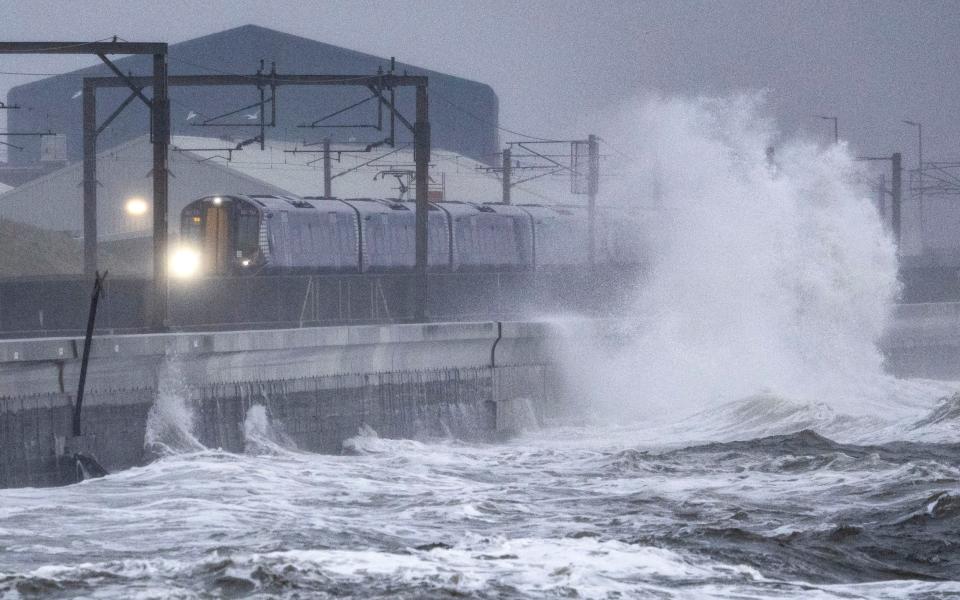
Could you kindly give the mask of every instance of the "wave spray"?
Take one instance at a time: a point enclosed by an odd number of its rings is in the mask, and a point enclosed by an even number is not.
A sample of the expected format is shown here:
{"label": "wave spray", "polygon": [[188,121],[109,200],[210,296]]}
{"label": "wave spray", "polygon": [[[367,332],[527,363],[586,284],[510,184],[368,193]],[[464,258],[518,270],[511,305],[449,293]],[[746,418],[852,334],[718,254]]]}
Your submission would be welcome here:
{"label": "wave spray", "polygon": [[827,403],[830,409],[853,415],[897,409],[877,345],[899,290],[895,246],[873,205],[861,171],[843,143],[826,149],[802,140],[779,141],[772,122],[762,116],[763,96],[744,96],[725,99],[654,99],[633,110],[626,130],[617,137],[639,139],[623,180],[605,183],[607,198],[628,198],[651,211],[649,271],[637,288],[624,324],[627,343],[579,370],[592,373],[593,399],[617,411],[644,417],[675,417],[758,395],[805,403]]}

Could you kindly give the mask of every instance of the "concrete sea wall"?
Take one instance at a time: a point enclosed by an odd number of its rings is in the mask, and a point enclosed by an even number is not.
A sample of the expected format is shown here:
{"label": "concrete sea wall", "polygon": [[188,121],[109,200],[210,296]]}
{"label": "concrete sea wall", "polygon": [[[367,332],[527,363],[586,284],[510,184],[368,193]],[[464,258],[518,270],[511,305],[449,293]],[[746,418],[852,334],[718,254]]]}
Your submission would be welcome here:
{"label": "concrete sea wall", "polygon": [[[92,455],[110,471],[141,464],[162,447],[204,446],[242,453],[250,440],[250,411],[259,406],[270,430],[306,451],[340,453],[344,440],[370,428],[385,437],[454,436],[463,439],[493,439],[565,410],[563,371],[558,365],[560,337],[577,338],[586,350],[601,336],[616,343],[615,322],[587,321],[556,327],[542,322],[488,322],[307,328],[258,331],[105,336],[94,339],[79,438],[70,435],[82,344],[79,338],[0,340],[0,487],[55,485],[77,480],[76,451]],[[901,305],[881,345],[890,370],[900,376],[960,379],[960,303]]]}
{"label": "concrete sea wall", "polygon": [[0,341],[0,487],[55,485],[76,481],[76,451],[91,455],[111,472],[143,463],[157,447],[197,444],[241,453],[249,440],[245,427],[251,407],[262,406],[271,429],[305,451],[340,452],[343,441],[368,428],[385,437],[455,436],[464,439],[493,439],[522,425],[547,408],[556,395],[552,346],[557,332],[544,323],[479,322],[376,326],[353,326],[260,331],[111,336],[94,339],[82,412],[82,436],[73,438],[70,431],[83,340],[63,338]]}

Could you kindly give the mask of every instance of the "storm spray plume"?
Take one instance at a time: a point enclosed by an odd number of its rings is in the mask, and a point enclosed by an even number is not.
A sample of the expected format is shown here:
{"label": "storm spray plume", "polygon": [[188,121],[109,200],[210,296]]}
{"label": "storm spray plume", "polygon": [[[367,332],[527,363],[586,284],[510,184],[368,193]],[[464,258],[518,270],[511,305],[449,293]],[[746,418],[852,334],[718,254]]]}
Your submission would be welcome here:
{"label": "storm spray plume", "polygon": [[194,435],[194,413],[187,399],[189,392],[183,381],[180,362],[168,359],[162,365],[158,379],[157,397],[147,416],[144,444],[146,450],[151,454],[158,457],[190,452],[197,452],[206,449]]}
{"label": "storm spray plume", "polygon": [[772,122],[762,116],[763,96],[744,96],[728,99],[653,99],[636,109],[621,138],[638,140],[621,190],[606,194],[633,199],[638,205],[656,208],[656,224],[650,228],[649,271],[630,302],[625,325],[628,343],[587,367],[593,397],[613,409],[645,417],[675,417],[758,395],[806,403],[826,402],[830,408],[849,414],[867,414],[877,402],[889,408],[885,397],[891,378],[883,374],[882,356],[877,347],[898,291],[896,250],[866,192],[857,184],[859,167],[842,144],[825,149],[803,141],[779,141]]}

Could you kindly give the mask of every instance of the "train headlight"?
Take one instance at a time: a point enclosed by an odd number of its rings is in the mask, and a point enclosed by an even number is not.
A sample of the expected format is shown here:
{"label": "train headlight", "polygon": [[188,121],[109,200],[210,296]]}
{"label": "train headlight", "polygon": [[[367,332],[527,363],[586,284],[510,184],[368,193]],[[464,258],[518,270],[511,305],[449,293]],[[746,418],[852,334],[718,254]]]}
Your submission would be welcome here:
{"label": "train headlight", "polygon": [[195,276],[199,273],[201,260],[200,254],[195,249],[187,247],[180,247],[173,250],[169,258],[169,270],[171,275],[178,278],[190,278]]}

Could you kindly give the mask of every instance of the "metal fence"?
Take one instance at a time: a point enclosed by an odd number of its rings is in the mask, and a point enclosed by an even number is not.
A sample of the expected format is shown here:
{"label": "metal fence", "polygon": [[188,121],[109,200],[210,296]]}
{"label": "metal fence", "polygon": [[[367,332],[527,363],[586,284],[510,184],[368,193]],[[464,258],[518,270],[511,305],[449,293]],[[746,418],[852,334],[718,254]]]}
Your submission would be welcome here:
{"label": "metal fence", "polygon": [[[192,330],[404,322],[412,320],[415,279],[412,274],[370,274],[366,275],[295,275],[256,277],[212,278],[171,282],[169,290],[169,329]],[[596,269],[591,271],[430,273],[428,314],[431,320],[502,319],[547,312],[572,311],[591,314],[610,310],[636,281],[636,274],[617,269]],[[0,280],[0,337],[30,337],[80,334],[85,326],[93,280],[72,276],[52,278],[28,278]],[[141,278],[107,278],[99,309],[96,329],[101,333],[145,332],[150,280]]]}

